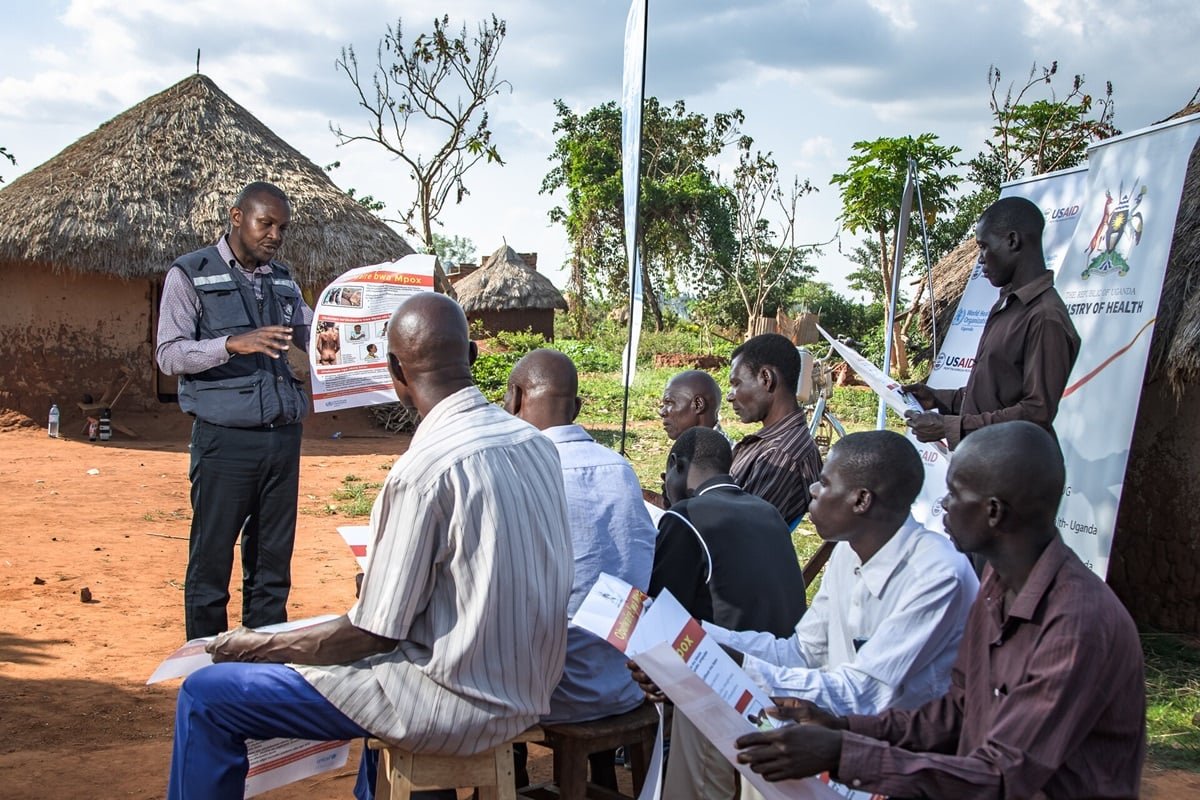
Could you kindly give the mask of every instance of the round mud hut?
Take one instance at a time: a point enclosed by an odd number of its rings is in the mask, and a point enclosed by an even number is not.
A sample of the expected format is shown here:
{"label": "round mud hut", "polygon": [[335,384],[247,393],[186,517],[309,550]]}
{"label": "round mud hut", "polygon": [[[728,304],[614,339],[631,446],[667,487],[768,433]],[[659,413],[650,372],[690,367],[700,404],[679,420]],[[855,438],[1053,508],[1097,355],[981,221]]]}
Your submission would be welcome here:
{"label": "round mud hut", "polygon": [[265,180],[280,186],[292,200],[293,218],[279,259],[290,266],[309,298],[329,280],[349,268],[393,260],[414,252],[403,238],[334,185],[325,173],[202,75],[196,74],[127,110],[0,190],[0,281],[5,287],[5,312],[0,321],[6,356],[0,364],[0,406],[42,419],[52,401],[61,406],[66,424],[85,393],[99,397],[105,388],[128,376],[120,406],[145,409],[174,398],[175,382],[158,371],[153,359],[159,297],[165,273],[176,257],[215,242],[227,228],[229,208],[238,191],[250,181]]}
{"label": "round mud hut", "polygon": [[566,310],[568,306],[563,296],[547,277],[529,266],[511,247],[504,245],[483,262],[480,268],[458,281],[454,286],[459,301],[472,324],[473,330],[480,329],[485,336],[493,336],[502,331],[529,331],[542,334],[547,341],[552,340],[554,335],[554,314],[557,309]]}
{"label": "round mud hut", "polygon": [[[1143,384],[1118,513],[1108,581],[1139,624],[1171,632],[1200,634],[1200,504],[1191,501],[1200,477],[1200,150],[1198,146],[1190,156]],[[948,327],[976,260],[976,243],[968,240],[942,259],[934,268],[936,307],[924,306],[922,324],[928,334],[931,313],[936,313],[939,337]],[[1200,113],[1200,105],[1191,105],[1172,118]]]}

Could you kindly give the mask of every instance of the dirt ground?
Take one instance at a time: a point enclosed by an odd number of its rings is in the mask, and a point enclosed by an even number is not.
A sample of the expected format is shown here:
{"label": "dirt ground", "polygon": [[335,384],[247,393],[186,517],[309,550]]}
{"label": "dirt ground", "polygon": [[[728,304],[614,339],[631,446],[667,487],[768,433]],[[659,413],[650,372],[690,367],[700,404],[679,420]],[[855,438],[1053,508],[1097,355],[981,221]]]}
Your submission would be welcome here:
{"label": "dirt ground", "polygon": [[[88,443],[76,419],[64,418],[62,439],[50,440],[41,427],[18,427],[15,415],[0,415],[0,796],[16,799],[57,797],[162,798],[169,758],[177,680],[146,687],[145,681],[158,663],[183,642],[182,593],[190,512],[187,478],[188,419],[178,412],[123,417],[119,420],[141,434],[135,441],[116,433],[111,443]],[[346,610],[353,601],[355,562],[335,531],[345,520],[322,512],[331,494],[349,474],[380,481],[407,439],[381,436],[360,412],[318,416],[306,425],[290,612],[292,619]],[[356,744],[347,767],[261,796],[278,800],[350,797],[358,758]],[[1157,800],[1200,794],[1200,774],[1147,770],[1143,796]],[[549,771],[548,755],[535,746],[531,766],[536,781]],[[230,605],[232,625],[241,602],[236,588]],[[81,603],[80,590],[88,587],[93,600]]]}

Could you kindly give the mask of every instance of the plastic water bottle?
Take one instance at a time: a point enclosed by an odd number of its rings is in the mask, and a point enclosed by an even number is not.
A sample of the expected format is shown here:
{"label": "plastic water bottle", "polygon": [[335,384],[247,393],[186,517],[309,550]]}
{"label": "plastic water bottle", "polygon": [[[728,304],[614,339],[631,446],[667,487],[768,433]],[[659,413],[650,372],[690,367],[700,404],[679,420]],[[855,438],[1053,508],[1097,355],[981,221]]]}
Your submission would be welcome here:
{"label": "plastic water bottle", "polygon": [[49,412],[48,423],[48,435],[52,438],[58,438],[60,425],[60,412],[56,404],[52,404]]}

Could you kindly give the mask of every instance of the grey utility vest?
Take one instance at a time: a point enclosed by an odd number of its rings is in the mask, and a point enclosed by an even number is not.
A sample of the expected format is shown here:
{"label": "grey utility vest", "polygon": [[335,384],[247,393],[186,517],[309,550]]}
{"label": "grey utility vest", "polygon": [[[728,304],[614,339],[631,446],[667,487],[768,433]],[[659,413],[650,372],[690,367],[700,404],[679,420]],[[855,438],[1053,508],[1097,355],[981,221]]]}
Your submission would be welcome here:
{"label": "grey utility vest", "polygon": [[[300,421],[307,414],[309,403],[301,382],[291,373],[286,356],[274,359],[262,354],[241,355],[233,354],[227,363],[196,374],[181,376],[178,394],[180,406],[186,412],[206,422],[226,427],[247,428],[288,424]],[[216,247],[208,247],[179,258],[172,266],[181,268],[192,283],[201,306],[195,334],[198,340],[241,334],[268,325],[286,325],[295,328],[295,338],[307,344],[308,329],[298,326],[301,316],[301,294],[287,267],[271,261],[272,274],[262,276],[262,301],[256,298],[253,287],[224,262]]]}

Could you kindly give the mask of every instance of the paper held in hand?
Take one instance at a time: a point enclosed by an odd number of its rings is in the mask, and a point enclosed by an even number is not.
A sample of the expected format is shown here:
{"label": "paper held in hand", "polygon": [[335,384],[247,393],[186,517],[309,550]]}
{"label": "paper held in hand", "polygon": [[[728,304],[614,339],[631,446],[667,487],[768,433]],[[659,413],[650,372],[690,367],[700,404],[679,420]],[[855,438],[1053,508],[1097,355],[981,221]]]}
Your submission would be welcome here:
{"label": "paper held in hand", "polygon": [[693,723],[768,800],[832,800],[841,796],[816,779],[771,783],[736,761],[735,739],[747,733],[778,727],[781,723],[764,712],[772,704],[767,697],[666,589],[653,602],[641,591],[603,572],[575,615],[572,624],[601,637],[633,659]]}
{"label": "paper held in hand", "polygon": [[[330,770],[344,766],[348,758],[349,741],[317,741],[278,738],[267,740],[247,740],[249,767],[246,781],[244,797],[249,797]],[[212,663],[212,657],[203,649],[215,636],[191,640],[167,657],[148,679],[147,684],[184,677]],[[264,632],[280,632],[300,629],[338,618],[334,614],[282,623],[257,629]]]}

